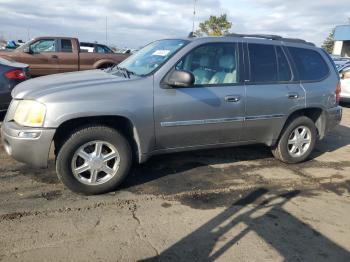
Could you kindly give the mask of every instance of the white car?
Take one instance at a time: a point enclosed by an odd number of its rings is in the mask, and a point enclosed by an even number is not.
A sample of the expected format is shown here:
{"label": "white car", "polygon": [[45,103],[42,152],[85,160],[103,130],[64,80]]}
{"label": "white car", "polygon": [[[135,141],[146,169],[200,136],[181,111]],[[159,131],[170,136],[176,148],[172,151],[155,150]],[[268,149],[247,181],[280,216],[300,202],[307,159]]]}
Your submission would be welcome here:
{"label": "white car", "polygon": [[341,79],[341,90],[340,97],[341,101],[346,102],[350,102],[350,65],[345,67],[344,67],[339,71]]}

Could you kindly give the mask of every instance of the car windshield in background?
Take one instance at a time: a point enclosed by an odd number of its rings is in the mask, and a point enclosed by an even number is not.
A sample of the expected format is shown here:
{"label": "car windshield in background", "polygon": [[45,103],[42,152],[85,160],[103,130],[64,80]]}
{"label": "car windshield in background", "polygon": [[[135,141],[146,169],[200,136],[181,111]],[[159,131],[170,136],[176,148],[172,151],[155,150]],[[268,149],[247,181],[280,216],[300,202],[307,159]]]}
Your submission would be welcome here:
{"label": "car windshield in background", "polygon": [[141,76],[149,74],[156,70],[160,66],[164,63],[173,55],[180,49],[189,42],[185,40],[161,40],[152,43],[146,46],[130,57],[118,65],[119,68],[124,68],[129,71]]}

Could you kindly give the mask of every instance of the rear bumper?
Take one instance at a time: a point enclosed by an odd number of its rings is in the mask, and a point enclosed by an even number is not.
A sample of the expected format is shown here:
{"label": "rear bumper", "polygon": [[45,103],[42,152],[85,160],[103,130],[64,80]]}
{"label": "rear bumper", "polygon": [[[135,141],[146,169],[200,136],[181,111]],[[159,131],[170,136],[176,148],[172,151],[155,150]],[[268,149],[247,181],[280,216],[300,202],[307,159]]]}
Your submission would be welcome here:
{"label": "rear bumper", "polygon": [[3,122],[1,129],[1,139],[7,153],[8,154],[15,159],[20,162],[28,164],[35,167],[42,168],[46,168],[48,164],[49,153],[52,141],[55,133],[55,129],[33,128],[29,128],[20,126],[14,122]]}
{"label": "rear bumper", "polygon": [[341,122],[342,116],[342,107],[340,106],[336,106],[336,107],[328,109],[327,108],[326,115],[326,125],[325,134],[326,134],[336,127]]}

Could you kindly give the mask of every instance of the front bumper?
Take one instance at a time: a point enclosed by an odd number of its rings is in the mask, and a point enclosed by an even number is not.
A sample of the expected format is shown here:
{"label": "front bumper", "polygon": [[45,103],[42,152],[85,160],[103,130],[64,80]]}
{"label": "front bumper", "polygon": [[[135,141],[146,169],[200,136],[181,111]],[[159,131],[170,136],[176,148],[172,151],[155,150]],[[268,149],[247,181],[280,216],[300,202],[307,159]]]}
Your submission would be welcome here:
{"label": "front bumper", "polygon": [[7,153],[12,157],[18,161],[28,164],[35,167],[42,168],[46,168],[48,164],[48,161],[51,144],[55,133],[55,129],[40,128],[29,128],[20,126],[13,121],[9,122],[4,121],[1,127],[1,139]]}

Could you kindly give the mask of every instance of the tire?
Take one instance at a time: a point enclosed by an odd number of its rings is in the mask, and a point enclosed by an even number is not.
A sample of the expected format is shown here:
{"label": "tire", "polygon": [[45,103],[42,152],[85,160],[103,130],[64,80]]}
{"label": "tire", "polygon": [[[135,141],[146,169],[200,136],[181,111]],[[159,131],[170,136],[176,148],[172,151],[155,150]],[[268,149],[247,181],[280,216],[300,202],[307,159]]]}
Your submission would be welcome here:
{"label": "tire", "polygon": [[[290,121],[288,125],[284,129],[276,146],[272,149],[272,153],[275,158],[285,163],[292,164],[299,163],[305,161],[309,157],[315,146],[317,138],[317,130],[315,125],[313,121],[309,118],[304,116],[300,116]],[[298,142],[293,142],[297,140],[294,131],[300,133],[299,135],[301,136],[302,132],[305,129],[308,134],[303,137],[305,138],[299,138]],[[310,142],[303,145],[304,141],[307,141],[310,140]],[[296,143],[295,148],[294,145],[290,143]],[[295,153],[292,152],[295,151]]]}
{"label": "tire", "polygon": [[[62,145],[56,159],[56,169],[58,177],[64,185],[74,192],[89,195],[101,194],[109,192],[117,188],[125,178],[129,172],[132,162],[132,153],[130,145],[123,135],[116,130],[105,126],[89,126],[75,131]],[[89,167],[89,170],[80,173],[78,172]],[[108,156],[112,159],[107,160]]]}

